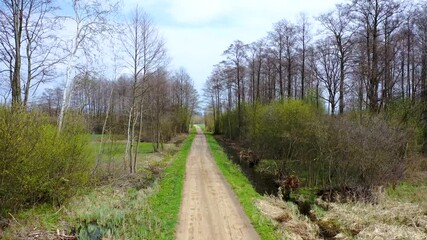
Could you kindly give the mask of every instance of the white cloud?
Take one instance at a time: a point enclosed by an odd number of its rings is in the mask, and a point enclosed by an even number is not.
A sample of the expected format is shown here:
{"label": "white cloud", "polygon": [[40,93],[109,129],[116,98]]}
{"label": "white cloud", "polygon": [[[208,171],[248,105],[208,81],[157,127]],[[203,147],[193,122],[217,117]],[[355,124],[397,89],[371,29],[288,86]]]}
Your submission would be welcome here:
{"label": "white cloud", "polygon": [[175,21],[182,23],[199,24],[206,23],[217,20],[217,19],[225,16],[231,11],[231,7],[223,0],[212,1],[190,0],[181,0],[179,1],[170,1],[170,6],[167,12],[172,16]]}
{"label": "white cloud", "polygon": [[[169,53],[172,58],[172,66],[177,68],[182,66],[187,70],[194,80],[199,91],[201,90],[212,69],[212,66],[222,60],[222,52],[236,39],[249,43],[266,36],[267,32],[272,29],[272,24],[284,18],[294,22],[301,12],[305,12],[309,17],[313,17],[330,9],[343,0],[302,0],[298,1],[292,0],[147,0],[139,3],[159,24],[159,28],[166,40]],[[129,9],[137,5],[138,0],[124,0],[124,9]]]}

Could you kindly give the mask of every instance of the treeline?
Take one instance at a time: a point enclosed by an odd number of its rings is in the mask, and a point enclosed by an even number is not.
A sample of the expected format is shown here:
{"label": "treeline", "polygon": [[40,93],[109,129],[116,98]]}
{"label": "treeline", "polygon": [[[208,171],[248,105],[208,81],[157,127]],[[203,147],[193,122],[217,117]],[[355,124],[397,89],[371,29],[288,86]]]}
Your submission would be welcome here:
{"label": "treeline", "polygon": [[[272,30],[263,38],[255,42],[246,44],[239,40],[234,41],[223,53],[224,59],[215,66],[205,86],[205,97],[209,104],[206,121],[211,130],[232,139],[237,139],[256,152],[261,164],[268,169],[277,169],[279,175],[289,175],[296,172],[310,186],[370,186],[390,183],[401,179],[409,164],[407,160],[408,152],[421,150],[426,132],[423,117],[425,111],[427,70],[427,4],[423,2],[384,0],[356,0],[339,4],[332,10],[311,19],[302,13],[296,23],[284,19],[274,24]],[[313,25],[319,26],[315,35]]]}
{"label": "treeline", "polygon": [[[139,130],[140,118],[142,122],[141,140],[162,143],[169,140],[177,133],[187,133],[192,116],[198,103],[198,94],[188,73],[182,68],[174,72],[160,68],[145,78],[145,82],[140,81],[136,87],[142,91],[138,97],[138,121],[135,120],[135,128]],[[87,128],[94,134],[108,133],[115,134],[127,134],[133,87],[132,76],[125,74],[119,77],[115,82],[89,72],[83,72],[75,77],[69,107],[71,111],[79,113],[85,116]],[[56,118],[60,112],[63,90],[58,87],[45,89],[40,97],[30,106],[34,110],[39,110],[49,114],[52,118]]]}
{"label": "treeline", "polygon": [[[39,0],[0,1],[0,94],[1,98],[0,117],[0,215],[37,203],[46,202],[60,204],[96,176],[96,172],[101,156],[95,158],[89,151],[90,134],[117,134],[126,139],[126,149],[123,155],[125,167],[130,174],[137,173],[137,159],[140,141],[152,141],[154,151],[160,150],[163,144],[177,134],[188,132],[191,118],[197,106],[197,92],[190,77],[184,69],[170,70],[168,66],[169,60],[164,41],[149,15],[136,6],[128,16],[116,17],[121,5],[116,1],[72,0],[63,2]],[[65,12],[58,11],[61,4],[68,4]],[[105,138],[101,138],[101,148]]]}

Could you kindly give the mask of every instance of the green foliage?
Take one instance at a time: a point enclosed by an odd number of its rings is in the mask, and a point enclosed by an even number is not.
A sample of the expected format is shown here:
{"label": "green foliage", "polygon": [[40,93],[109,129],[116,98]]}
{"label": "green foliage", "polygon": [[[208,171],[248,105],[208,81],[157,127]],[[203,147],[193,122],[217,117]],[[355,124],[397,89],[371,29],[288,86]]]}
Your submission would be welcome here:
{"label": "green foliage", "polygon": [[408,181],[404,181],[394,186],[391,186],[386,189],[387,195],[393,199],[398,201],[411,202],[425,202],[426,200],[425,196],[427,195],[427,183],[423,181],[413,182]]}
{"label": "green foliage", "polygon": [[227,138],[240,138],[242,144],[254,151],[260,160],[256,170],[274,174],[278,177],[289,175],[296,175],[305,186],[333,187],[342,186],[358,186],[367,187],[395,182],[403,178],[405,167],[405,157],[409,147],[419,145],[420,140],[411,141],[411,139],[422,139],[422,126],[419,122],[422,107],[416,108],[406,102],[390,104],[387,111],[381,114],[351,113],[339,117],[328,116],[323,113],[322,109],[317,107],[309,96],[304,101],[296,100],[277,101],[266,104],[258,104],[243,107],[242,120],[243,125],[238,133],[236,110],[222,115],[222,131]]}
{"label": "green foliage", "polygon": [[6,211],[16,210],[24,206],[42,202],[59,203],[71,195],[80,187],[87,183],[89,176],[89,171],[92,163],[88,159],[88,139],[81,121],[77,116],[67,116],[67,123],[61,133],[57,132],[56,126],[49,123],[48,118],[39,113],[13,112],[7,109],[0,109],[0,194],[0,201],[3,215]]}
{"label": "green foliage", "polygon": [[257,208],[254,203],[255,200],[261,198],[260,194],[256,192],[248,180],[243,174],[238,166],[232,163],[216,141],[213,136],[209,134],[207,137],[207,141],[217,165],[237,196],[245,212],[248,216],[257,231],[261,237],[261,239],[279,239],[278,232],[275,231],[275,227],[271,221],[263,216]]}
{"label": "green foliage", "polygon": [[411,147],[417,150],[421,148],[424,141],[425,124],[422,117],[424,108],[425,108],[425,103],[418,102],[414,102],[408,99],[404,100],[398,100],[388,103],[386,108],[384,112],[384,115],[388,123],[396,127],[404,128],[412,135],[411,142]]}
{"label": "green foliage", "polygon": [[301,155],[309,153],[312,147],[311,144],[316,136],[315,131],[317,126],[315,109],[299,100],[290,100],[286,102],[277,102],[266,105],[259,105],[249,110],[248,116],[253,116],[247,120],[251,130],[247,132],[245,137],[256,146],[257,152],[261,152],[264,158],[279,159],[290,159],[297,158]]}
{"label": "green foliage", "polygon": [[305,97],[303,101],[307,104],[311,106],[316,109],[320,113],[324,113],[326,112],[325,107],[325,102],[316,91],[317,90],[313,88],[309,88],[311,89],[308,89]]}

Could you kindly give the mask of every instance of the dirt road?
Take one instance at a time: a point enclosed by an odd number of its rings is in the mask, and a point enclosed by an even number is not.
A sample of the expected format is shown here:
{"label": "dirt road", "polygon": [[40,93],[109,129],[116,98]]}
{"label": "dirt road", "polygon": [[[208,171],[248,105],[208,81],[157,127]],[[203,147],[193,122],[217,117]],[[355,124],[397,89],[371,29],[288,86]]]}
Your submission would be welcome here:
{"label": "dirt road", "polygon": [[220,240],[233,239],[233,240],[242,239],[248,240],[253,239],[260,239],[243,210],[235,195],[219,170],[212,157],[204,135],[199,127],[187,160],[185,180],[184,179],[183,197],[180,210],[179,221],[176,231],[176,239],[181,240],[194,239],[199,240],[216,239]]}

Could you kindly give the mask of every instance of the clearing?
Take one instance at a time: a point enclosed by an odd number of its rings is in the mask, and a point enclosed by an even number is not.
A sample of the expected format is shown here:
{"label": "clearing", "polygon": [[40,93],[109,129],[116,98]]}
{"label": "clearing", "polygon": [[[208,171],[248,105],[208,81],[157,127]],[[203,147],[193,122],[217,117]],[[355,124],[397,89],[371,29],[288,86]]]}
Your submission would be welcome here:
{"label": "clearing", "polygon": [[197,134],[195,138],[189,155],[187,159],[182,201],[180,209],[179,222],[176,231],[176,239],[249,239],[260,239],[258,234],[250,223],[234,193],[220,172],[213,159],[206,141],[206,139],[201,129],[197,126]]}

